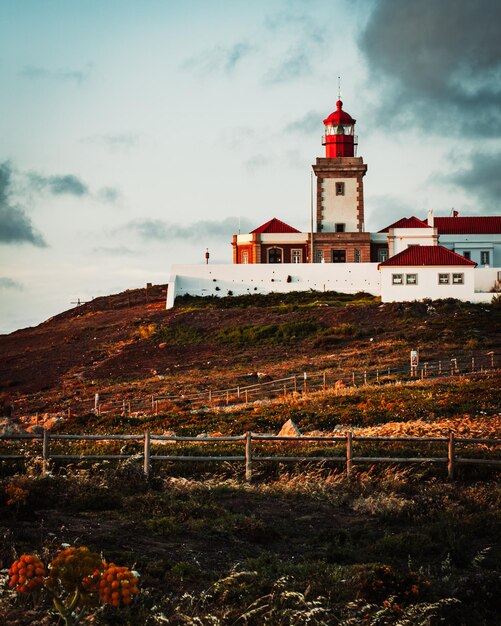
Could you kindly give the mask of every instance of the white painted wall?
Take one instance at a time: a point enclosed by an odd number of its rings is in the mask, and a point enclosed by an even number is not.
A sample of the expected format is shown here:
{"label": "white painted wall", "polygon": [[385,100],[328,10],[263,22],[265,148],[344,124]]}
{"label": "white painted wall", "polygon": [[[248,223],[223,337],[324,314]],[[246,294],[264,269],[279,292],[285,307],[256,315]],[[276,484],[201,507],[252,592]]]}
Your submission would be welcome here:
{"label": "white painted wall", "polygon": [[[426,267],[393,267],[381,267],[381,296],[382,302],[394,302],[420,300],[427,298],[433,299],[456,298],[465,301],[474,301],[475,293],[475,269],[470,266]],[[446,285],[438,284],[438,274],[446,273],[450,274],[450,284]],[[464,284],[452,284],[452,273],[464,273]],[[417,274],[417,284],[413,285],[405,284],[407,274]],[[400,285],[393,285],[393,274],[402,274],[404,283]]]}
{"label": "white painted wall", "polygon": [[[490,292],[501,268],[475,268],[467,266],[433,267],[382,267],[379,272],[377,263],[335,264],[302,264],[201,265],[181,265],[172,267],[168,287],[167,308],[171,308],[177,296],[188,294],[196,296],[227,296],[230,290],[235,296],[256,293],[285,292],[314,290],[319,291],[337,291],[343,293],[354,293],[362,291],[381,296],[383,302],[420,300],[426,298],[437,299],[450,297],[472,302],[490,302],[495,294]],[[464,285],[438,285],[438,273],[464,273]],[[406,273],[418,275],[418,285],[405,285]],[[392,277],[394,273],[404,274],[404,285],[392,285]],[[289,275],[292,282],[286,282]]]}
{"label": "white painted wall", "polygon": [[437,239],[436,229],[430,228],[393,228],[388,232],[389,255],[393,256],[406,249],[411,245],[421,245],[425,246],[436,245]]}
{"label": "white painted wall", "polygon": [[[355,293],[363,291],[376,295],[380,293],[380,274],[376,263],[320,264],[295,264],[203,265],[172,266],[168,289],[167,308],[172,308],[176,296],[188,294],[196,296],[227,296],[230,290],[235,296],[244,294],[317,290],[315,291],[337,291],[343,293]],[[287,282],[288,275],[292,281]]]}
{"label": "white painted wall", "polygon": [[[335,232],[335,223],[345,223],[345,232],[358,232],[358,226],[357,187],[357,182],[356,178],[339,178],[325,178],[322,182],[322,231],[328,231]],[[343,182],[345,185],[345,194],[337,196],[335,186],[337,182]]]}
{"label": "white painted wall", "polygon": [[475,292],[489,292],[493,287],[497,287],[501,286],[501,280],[497,280],[499,276],[501,279],[501,268],[482,268],[477,267],[475,270]]}

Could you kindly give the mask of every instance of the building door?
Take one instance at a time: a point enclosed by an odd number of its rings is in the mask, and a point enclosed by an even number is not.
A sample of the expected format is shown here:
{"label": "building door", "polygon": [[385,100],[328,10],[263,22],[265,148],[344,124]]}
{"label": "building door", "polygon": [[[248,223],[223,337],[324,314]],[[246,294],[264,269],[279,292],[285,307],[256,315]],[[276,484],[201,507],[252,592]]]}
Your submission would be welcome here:
{"label": "building door", "polygon": [[270,248],[268,251],[268,263],[282,263],[282,250],[279,248]]}
{"label": "building door", "polygon": [[346,251],[344,250],[340,250],[332,249],[331,252],[331,257],[332,263],[345,263],[346,261]]}

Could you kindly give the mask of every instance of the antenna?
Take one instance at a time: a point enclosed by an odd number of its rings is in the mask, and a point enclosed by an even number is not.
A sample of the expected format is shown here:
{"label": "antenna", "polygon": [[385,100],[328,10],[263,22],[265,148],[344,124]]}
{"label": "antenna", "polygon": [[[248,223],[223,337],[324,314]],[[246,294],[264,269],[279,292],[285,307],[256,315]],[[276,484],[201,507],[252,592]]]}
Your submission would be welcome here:
{"label": "antenna", "polygon": [[338,100],[342,99],[341,98],[341,78],[339,74],[338,76]]}

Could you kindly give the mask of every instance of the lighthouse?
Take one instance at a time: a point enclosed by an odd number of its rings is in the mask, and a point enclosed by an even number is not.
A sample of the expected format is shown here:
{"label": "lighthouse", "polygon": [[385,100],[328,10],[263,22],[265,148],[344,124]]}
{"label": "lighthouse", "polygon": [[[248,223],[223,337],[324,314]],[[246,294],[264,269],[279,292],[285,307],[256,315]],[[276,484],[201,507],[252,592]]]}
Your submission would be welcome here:
{"label": "lighthouse", "polygon": [[321,144],[325,147],[325,156],[317,158],[313,168],[316,179],[316,232],[313,238],[313,261],[338,263],[351,262],[366,262],[370,260],[370,246],[368,233],[365,233],[364,215],[363,178],[368,168],[361,157],[356,156],[357,140],[355,133],[356,120],[343,109],[343,102],[338,98],[335,111],[323,120],[325,129]]}

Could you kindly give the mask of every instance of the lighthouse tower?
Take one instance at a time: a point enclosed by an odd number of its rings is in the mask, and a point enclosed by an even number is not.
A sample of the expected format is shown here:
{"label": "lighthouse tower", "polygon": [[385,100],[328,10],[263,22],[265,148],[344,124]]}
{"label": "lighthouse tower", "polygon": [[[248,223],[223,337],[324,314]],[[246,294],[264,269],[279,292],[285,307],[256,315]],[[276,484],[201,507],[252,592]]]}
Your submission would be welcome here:
{"label": "lighthouse tower", "polygon": [[325,232],[342,233],[364,233],[363,177],[368,169],[362,158],[356,156],[357,138],[354,133],[356,121],[343,108],[343,103],[339,99],[336,104],[336,110],[323,121],[325,126],[325,134],[322,139],[322,143],[325,147],[325,158],[316,158],[316,163],[313,168],[317,181],[317,233]]}

